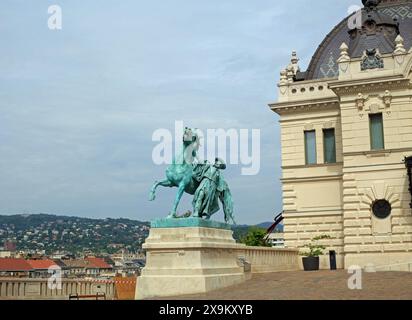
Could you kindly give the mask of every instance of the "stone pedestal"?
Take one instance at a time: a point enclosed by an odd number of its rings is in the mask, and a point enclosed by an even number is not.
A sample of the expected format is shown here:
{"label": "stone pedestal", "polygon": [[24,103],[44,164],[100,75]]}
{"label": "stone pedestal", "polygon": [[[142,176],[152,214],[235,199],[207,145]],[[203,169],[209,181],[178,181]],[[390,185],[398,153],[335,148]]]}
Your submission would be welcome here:
{"label": "stone pedestal", "polygon": [[211,221],[207,221],[195,218],[187,219],[168,219],[153,221],[149,235],[143,247],[146,251],[146,266],[142,271],[142,275],[137,279],[136,299],[141,299],[203,293],[225,287],[231,286],[245,281],[244,269],[238,263],[238,251],[245,247],[235,243],[230,225]]}

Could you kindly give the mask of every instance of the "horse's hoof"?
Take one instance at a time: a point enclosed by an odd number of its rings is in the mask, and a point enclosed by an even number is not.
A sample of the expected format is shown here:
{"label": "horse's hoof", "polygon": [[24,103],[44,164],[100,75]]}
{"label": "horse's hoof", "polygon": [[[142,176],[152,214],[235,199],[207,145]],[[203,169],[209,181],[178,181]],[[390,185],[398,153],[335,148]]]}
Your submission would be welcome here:
{"label": "horse's hoof", "polygon": [[176,218],[176,214],[171,213],[171,215],[170,213],[167,217],[167,219],[175,219]]}
{"label": "horse's hoof", "polygon": [[149,197],[149,201],[154,201],[156,198],[155,194],[153,193],[151,193]]}

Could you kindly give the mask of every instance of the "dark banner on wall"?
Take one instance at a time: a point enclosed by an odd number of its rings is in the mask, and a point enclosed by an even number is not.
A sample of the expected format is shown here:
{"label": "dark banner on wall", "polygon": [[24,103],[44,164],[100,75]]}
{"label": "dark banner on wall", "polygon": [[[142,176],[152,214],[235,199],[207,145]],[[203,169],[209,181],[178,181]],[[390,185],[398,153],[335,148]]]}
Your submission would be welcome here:
{"label": "dark banner on wall", "polygon": [[411,201],[410,206],[412,209],[412,156],[405,158],[405,163],[408,171],[409,183],[409,191],[411,195]]}

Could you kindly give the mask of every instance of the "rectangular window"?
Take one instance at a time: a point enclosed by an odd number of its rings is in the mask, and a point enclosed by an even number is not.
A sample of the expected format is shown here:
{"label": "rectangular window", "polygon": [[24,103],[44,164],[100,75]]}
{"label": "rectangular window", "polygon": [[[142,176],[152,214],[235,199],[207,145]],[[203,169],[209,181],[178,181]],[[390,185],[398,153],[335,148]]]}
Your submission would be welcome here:
{"label": "rectangular window", "polygon": [[370,123],[370,131],[371,149],[374,150],[380,150],[384,149],[384,137],[383,118],[382,113],[378,113],[380,114],[371,114],[369,115]]}
{"label": "rectangular window", "polygon": [[336,148],[335,133],[335,129],[331,128],[333,129],[325,129],[323,130],[324,146],[324,162],[327,163],[336,163]]}
{"label": "rectangular window", "polygon": [[314,130],[312,131],[306,131],[304,132],[305,138],[305,156],[306,164],[308,165],[315,164],[317,163],[316,146],[316,131]]}

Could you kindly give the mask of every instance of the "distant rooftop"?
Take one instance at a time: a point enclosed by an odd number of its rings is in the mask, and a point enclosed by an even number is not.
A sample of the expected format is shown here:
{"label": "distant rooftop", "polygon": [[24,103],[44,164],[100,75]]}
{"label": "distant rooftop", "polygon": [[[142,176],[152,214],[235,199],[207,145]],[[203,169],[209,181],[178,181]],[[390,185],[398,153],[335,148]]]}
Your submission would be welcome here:
{"label": "distant rooftop", "polygon": [[9,258],[0,258],[0,272],[2,271],[17,272],[22,272],[31,271],[32,267],[27,261],[23,259]]}

